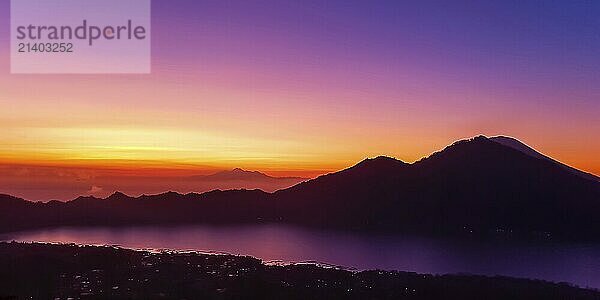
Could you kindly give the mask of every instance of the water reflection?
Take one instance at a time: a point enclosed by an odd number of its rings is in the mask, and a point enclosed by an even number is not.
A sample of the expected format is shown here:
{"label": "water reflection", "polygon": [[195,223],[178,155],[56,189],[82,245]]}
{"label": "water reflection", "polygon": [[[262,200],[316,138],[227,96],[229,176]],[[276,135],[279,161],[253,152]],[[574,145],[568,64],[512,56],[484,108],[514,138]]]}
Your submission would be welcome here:
{"label": "water reflection", "polygon": [[516,277],[541,279],[558,282],[569,282],[585,287],[600,288],[600,245],[535,244],[446,240],[401,236],[379,236],[342,232],[309,230],[277,225],[229,227],[194,226],[188,227],[79,228],[60,228],[18,233],[0,238],[7,240],[51,242],[103,245],[108,244],[137,249],[166,249],[224,253],[255,256],[266,261],[298,262],[313,261],[361,270],[368,269],[398,270],[437,274],[456,273],[467,273],[487,275],[502,275]]}

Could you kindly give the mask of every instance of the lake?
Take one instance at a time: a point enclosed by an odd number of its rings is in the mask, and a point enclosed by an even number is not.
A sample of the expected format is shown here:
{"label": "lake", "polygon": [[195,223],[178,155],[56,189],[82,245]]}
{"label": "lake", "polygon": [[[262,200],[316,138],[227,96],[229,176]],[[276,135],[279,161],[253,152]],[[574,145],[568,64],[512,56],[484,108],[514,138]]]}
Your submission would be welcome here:
{"label": "lake", "polygon": [[568,282],[583,287],[600,288],[600,245],[513,242],[499,241],[484,242],[391,235],[372,235],[331,231],[312,230],[278,225],[259,225],[239,227],[215,227],[207,226],[161,227],[99,228],[58,228],[15,233],[0,236],[1,241],[54,242],[99,245],[115,245],[135,249],[156,249],[189,250],[212,253],[224,253],[253,256],[268,262],[278,263],[316,262],[358,270],[377,269],[407,271],[432,274],[467,273],[482,275],[500,275],[523,278],[540,279],[557,282]]}

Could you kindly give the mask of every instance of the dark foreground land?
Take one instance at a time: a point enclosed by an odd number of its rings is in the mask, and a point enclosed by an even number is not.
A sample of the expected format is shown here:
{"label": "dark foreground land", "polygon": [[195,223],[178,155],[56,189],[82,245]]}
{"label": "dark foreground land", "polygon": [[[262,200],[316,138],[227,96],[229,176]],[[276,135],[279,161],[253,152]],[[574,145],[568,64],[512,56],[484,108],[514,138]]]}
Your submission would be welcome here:
{"label": "dark foreground land", "polygon": [[254,258],[225,255],[209,255],[185,253],[154,253],[106,247],[38,244],[0,243],[0,299],[231,299],[600,299],[600,293],[560,284],[518,279],[461,275],[443,276],[420,275],[415,273],[368,271],[359,273],[318,267],[313,265],[269,266]]}

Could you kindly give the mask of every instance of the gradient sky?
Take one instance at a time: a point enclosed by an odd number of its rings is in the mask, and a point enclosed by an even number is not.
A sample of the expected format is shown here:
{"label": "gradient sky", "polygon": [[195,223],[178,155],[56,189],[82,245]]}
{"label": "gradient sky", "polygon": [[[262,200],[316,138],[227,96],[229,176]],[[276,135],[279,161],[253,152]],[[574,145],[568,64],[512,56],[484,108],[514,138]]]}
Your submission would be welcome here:
{"label": "gradient sky", "polygon": [[[410,1],[286,1],[280,0],[242,1],[152,0],[152,75],[11,75],[9,62],[9,0],[0,1],[0,178],[19,176],[32,187],[30,193],[19,190],[18,196],[41,199],[54,198],[43,188],[34,188],[41,179],[27,175],[32,172],[47,178],[67,173],[82,186],[59,195],[65,197],[94,191],[93,177],[101,175],[180,176],[236,167],[260,170],[273,175],[313,176],[352,165],[366,157],[386,154],[410,163],[439,149],[455,140],[480,134],[513,136],[561,162],[600,175],[600,1]],[[0,192],[11,193],[14,189],[0,183]]]}

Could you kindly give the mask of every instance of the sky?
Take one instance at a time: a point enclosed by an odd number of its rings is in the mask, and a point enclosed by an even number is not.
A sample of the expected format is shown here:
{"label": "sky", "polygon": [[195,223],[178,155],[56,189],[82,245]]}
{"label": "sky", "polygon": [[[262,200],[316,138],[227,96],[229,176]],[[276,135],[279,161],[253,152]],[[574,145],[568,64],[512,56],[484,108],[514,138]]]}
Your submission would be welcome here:
{"label": "sky", "polygon": [[0,191],[34,200],[69,199],[82,194],[104,194],[112,192],[96,185],[95,178],[112,175],[118,189],[119,178],[191,176],[240,167],[273,175],[311,177],[348,167],[365,158],[386,154],[411,163],[459,139],[480,135],[512,135],[550,157],[582,170],[600,175],[600,3],[596,1],[294,1],[272,0],[242,1],[152,0],[152,74],[144,75],[10,75],[9,0],[0,1]]}

